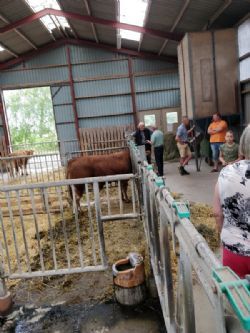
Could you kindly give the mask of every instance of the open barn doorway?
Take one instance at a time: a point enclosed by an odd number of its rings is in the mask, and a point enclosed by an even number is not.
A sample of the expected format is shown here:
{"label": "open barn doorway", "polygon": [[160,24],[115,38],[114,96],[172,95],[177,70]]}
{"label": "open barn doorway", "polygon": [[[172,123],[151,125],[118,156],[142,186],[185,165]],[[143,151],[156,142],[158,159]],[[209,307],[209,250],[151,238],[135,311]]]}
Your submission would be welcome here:
{"label": "open barn doorway", "polygon": [[3,91],[3,95],[10,136],[11,145],[10,150],[16,150],[31,149],[38,153],[44,153],[58,151],[57,137],[50,87],[40,87],[35,88],[12,90],[7,90]]}

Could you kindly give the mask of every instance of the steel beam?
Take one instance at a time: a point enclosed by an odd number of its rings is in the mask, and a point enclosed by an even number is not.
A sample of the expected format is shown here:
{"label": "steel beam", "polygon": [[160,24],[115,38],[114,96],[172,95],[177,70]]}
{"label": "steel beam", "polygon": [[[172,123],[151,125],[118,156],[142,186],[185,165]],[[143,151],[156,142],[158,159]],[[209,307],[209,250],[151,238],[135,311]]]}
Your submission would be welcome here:
{"label": "steel beam", "polygon": [[37,20],[47,15],[52,15],[64,17],[70,19],[72,19],[108,26],[115,29],[123,29],[137,32],[154,36],[155,37],[173,40],[175,41],[179,41],[183,38],[183,34],[178,34],[170,32],[163,32],[159,30],[151,29],[134,25],[123,23],[116,21],[99,18],[91,16],[83,15],[76,13],[68,12],[49,8],[40,11],[17,21],[8,25],[4,27],[0,28],[0,34],[5,33],[29,23]]}
{"label": "steel beam", "polygon": [[136,97],[134,81],[133,72],[133,66],[131,57],[128,57],[128,67],[129,73],[130,87],[131,91],[132,105],[133,115],[135,128],[137,127],[138,119],[137,112],[136,101]]}
{"label": "steel beam", "polygon": [[69,46],[67,46],[66,51],[68,67],[69,79],[70,85],[70,89],[72,102],[72,106],[74,114],[75,127],[76,129],[77,137],[80,143],[79,125],[77,110],[75,95],[74,84],[73,78],[71,61],[70,50]]}
{"label": "steel beam", "polygon": [[20,56],[5,45],[5,44],[1,42],[0,44],[5,50],[7,52],[16,58],[17,58]]}
{"label": "steel beam", "polygon": [[139,52],[132,50],[123,48],[119,49],[105,44],[98,44],[94,42],[86,40],[66,39],[61,39],[63,40],[58,40],[54,42],[47,44],[36,51],[32,51],[20,56],[16,59],[12,59],[4,63],[0,64],[0,70],[8,69],[10,67],[25,61],[39,54],[47,52],[52,49],[57,48],[61,46],[69,44],[70,45],[75,45],[89,47],[94,47],[100,49],[104,49],[111,52],[116,52],[122,54],[130,55],[136,57],[152,59],[164,60],[173,63],[177,64],[177,58],[170,56],[159,56],[155,54],[143,52]]}
{"label": "steel beam", "polygon": [[[33,47],[31,48],[37,49],[37,46],[32,42],[21,32],[17,29],[14,29],[15,32],[24,40],[31,46]],[[1,14],[0,13],[0,18],[4,23],[9,24],[10,24],[10,22],[6,17]]]}
{"label": "steel beam", "polygon": [[[189,5],[190,1],[191,0],[186,0],[176,18],[170,30],[172,33],[180,21],[187,9]],[[161,54],[164,50],[169,40],[170,39],[166,39],[161,47],[160,51],[159,51],[158,55],[162,55]]]}

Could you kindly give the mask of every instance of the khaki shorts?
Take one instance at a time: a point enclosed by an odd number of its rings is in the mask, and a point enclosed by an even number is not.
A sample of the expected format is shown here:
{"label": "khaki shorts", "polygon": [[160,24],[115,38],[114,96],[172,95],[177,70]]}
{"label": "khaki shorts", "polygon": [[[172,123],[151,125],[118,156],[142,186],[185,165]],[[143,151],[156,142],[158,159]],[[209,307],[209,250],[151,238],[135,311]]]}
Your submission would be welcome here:
{"label": "khaki shorts", "polygon": [[180,155],[181,158],[186,158],[184,157],[192,156],[192,154],[188,144],[187,143],[183,144],[180,144],[178,141],[177,145]]}

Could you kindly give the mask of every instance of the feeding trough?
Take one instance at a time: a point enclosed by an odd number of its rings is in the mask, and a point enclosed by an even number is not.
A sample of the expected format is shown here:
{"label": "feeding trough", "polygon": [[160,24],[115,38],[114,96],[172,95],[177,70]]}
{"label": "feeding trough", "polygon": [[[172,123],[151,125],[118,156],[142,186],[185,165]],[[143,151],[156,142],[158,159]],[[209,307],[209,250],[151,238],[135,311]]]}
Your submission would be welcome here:
{"label": "feeding trough", "polygon": [[112,268],[114,279],[113,278],[115,294],[116,299],[120,304],[130,306],[136,305],[142,302],[146,298],[145,275],[144,264],[142,256],[136,253],[130,253],[127,258],[120,260],[113,264]]}

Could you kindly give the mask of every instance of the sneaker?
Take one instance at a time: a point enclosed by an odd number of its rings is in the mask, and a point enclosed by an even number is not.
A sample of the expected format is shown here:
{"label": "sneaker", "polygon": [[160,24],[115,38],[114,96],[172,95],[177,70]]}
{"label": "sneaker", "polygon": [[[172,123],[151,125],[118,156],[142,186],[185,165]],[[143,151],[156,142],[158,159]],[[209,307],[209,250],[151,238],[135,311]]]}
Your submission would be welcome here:
{"label": "sneaker", "polygon": [[184,167],[182,166],[180,166],[178,167],[180,175],[183,175],[181,176],[185,175],[184,171]]}
{"label": "sneaker", "polygon": [[190,175],[190,173],[186,171],[184,167],[183,168],[183,174],[186,175]]}

